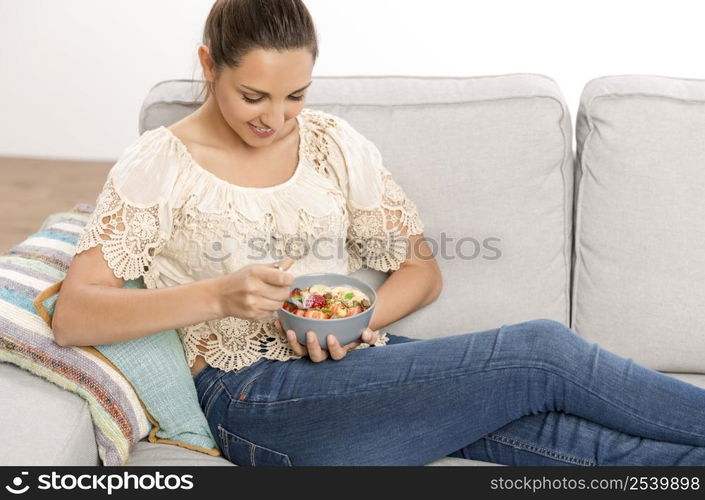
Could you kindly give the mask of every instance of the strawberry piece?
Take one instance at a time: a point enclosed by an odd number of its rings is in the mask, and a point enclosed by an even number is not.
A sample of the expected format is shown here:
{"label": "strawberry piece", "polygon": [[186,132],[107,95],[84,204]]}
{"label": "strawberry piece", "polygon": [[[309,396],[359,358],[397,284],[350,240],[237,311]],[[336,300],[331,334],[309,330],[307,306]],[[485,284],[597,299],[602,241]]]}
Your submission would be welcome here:
{"label": "strawberry piece", "polygon": [[321,308],[326,306],[327,302],[324,296],[314,294],[314,295],[311,296],[311,306],[309,307],[316,308]]}

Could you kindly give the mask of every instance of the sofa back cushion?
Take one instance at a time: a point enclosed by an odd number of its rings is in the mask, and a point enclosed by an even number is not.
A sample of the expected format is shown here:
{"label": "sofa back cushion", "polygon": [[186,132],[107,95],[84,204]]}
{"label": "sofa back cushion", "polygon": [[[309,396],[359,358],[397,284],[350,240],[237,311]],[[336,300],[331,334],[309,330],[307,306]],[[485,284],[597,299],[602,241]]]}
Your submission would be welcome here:
{"label": "sofa back cushion", "polygon": [[[540,317],[551,318],[568,324],[573,169],[571,118],[560,90],[551,78],[533,74],[513,74],[487,77],[315,77],[305,105],[343,117],[379,148],[386,167],[417,206],[425,227],[425,235],[443,272],[444,288],[438,301],[384,328],[389,332],[420,338],[426,338],[481,330]],[[197,108],[196,96],[200,87],[192,81],[163,81],[152,89],[142,108],[140,130],[171,124]],[[386,278],[384,273],[363,268],[354,274],[376,287]]]}
{"label": "sofa back cushion", "polygon": [[705,81],[655,76],[623,75],[599,78],[588,82],[582,92],[576,126],[577,151],[580,170],[577,176],[574,282],[571,326],[583,336],[637,362],[662,371],[705,373],[705,317],[702,312],[705,296],[705,167]]}

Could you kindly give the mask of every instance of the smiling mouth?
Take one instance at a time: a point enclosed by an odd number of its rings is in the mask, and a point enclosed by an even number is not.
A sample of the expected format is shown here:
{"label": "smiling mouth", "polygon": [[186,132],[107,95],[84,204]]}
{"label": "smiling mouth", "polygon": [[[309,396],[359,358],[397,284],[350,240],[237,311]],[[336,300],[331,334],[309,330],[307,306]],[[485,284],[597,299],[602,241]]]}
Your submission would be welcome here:
{"label": "smiling mouth", "polygon": [[247,122],[254,127],[259,131],[264,133],[267,132],[272,131],[272,129],[268,127],[261,127],[251,123],[252,122]]}

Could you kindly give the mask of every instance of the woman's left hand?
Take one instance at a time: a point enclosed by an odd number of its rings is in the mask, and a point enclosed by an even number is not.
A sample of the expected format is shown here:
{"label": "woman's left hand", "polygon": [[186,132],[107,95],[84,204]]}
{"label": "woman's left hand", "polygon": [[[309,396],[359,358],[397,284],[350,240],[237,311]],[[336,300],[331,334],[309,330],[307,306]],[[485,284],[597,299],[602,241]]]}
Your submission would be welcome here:
{"label": "woman's left hand", "polygon": [[344,358],[349,350],[356,348],[363,342],[370,344],[375,343],[379,337],[379,330],[373,330],[366,328],[359,339],[343,346],[341,346],[333,334],[328,334],[327,339],[328,350],[324,349],[320,346],[317,337],[313,331],[307,331],[307,344],[303,345],[299,343],[296,334],[293,330],[284,331],[278,318],[274,323],[280,334],[285,335],[294,353],[299,356],[304,356],[308,355],[311,360],[315,362],[319,362],[323,361],[329,357],[335,360],[339,360]]}

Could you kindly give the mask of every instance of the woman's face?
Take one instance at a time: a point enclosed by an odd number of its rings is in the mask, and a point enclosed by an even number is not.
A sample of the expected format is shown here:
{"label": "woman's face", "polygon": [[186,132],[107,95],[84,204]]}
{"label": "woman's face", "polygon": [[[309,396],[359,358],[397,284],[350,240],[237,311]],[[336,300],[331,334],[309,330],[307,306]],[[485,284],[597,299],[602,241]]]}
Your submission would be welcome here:
{"label": "woman's face", "polygon": [[[207,80],[215,82],[215,92],[210,97],[231,129],[246,143],[253,147],[267,146],[292,131],[295,126],[292,121],[303,108],[308,85],[312,82],[313,58],[309,50],[299,49],[280,52],[273,50],[254,49],[244,56],[240,66],[234,69],[225,67],[217,78],[213,70],[207,46],[203,45],[199,49],[199,56],[204,67],[204,74]],[[266,137],[258,136],[249,125],[273,129],[274,133]]]}

